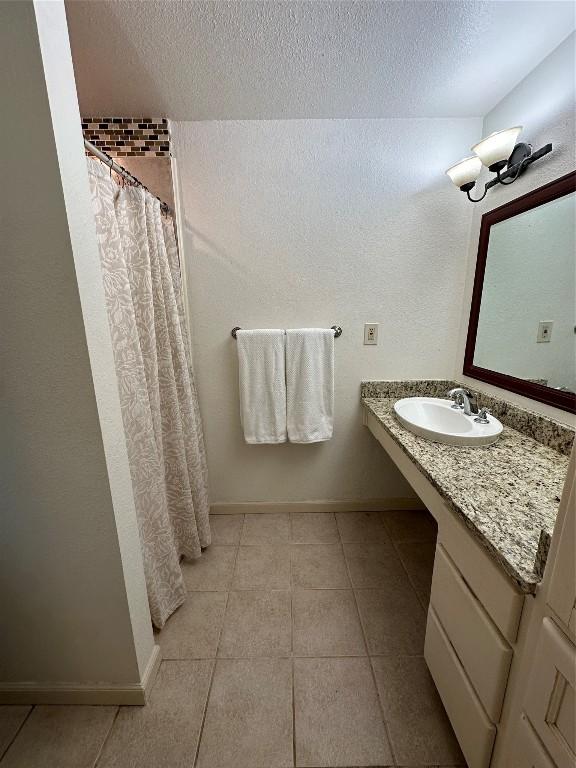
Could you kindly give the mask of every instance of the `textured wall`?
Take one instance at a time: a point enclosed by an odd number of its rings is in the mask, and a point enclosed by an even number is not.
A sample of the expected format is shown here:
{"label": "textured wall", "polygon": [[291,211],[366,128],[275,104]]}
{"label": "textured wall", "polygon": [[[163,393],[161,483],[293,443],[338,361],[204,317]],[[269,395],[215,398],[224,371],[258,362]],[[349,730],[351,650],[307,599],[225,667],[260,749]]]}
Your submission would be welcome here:
{"label": "textured wall", "polygon": [[0,191],[3,218],[0,299],[2,335],[0,465],[1,469],[0,606],[0,681],[35,683],[137,683],[149,659],[153,644],[138,535],[101,276],[63,4],[39,3],[35,10],[31,2],[0,3],[0,89],[3,104],[13,118],[0,124],[0,143],[12,151],[3,155],[3,171],[10,180]]}
{"label": "textured wall", "polygon": [[[481,217],[484,213],[572,171],[576,167],[575,148],[576,144],[575,125],[575,54],[576,36],[574,32],[485,117],[481,135],[485,136],[496,130],[516,125],[524,125],[520,140],[532,143],[536,150],[550,141],[555,146],[552,153],[536,163],[516,182],[508,187],[499,186],[491,189],[483,202],[473,206],[473,221],[471,230],[466,283],[462,308],[460,339],[456,361],[455,375],[461,377],[473,282]],[[565,422],[573,423],[573,417],[568,413],[483,383],[470,379],[471,385]],[[464,196],[454,188],[454,194]]]}
{"label": "textured wall", "polygon": [[[213,502],[343,499],[406,496],[410,490],[361,422],[359,388],[361,378],[442,377],[452,369],[457,340],[471,205],[455,193],[442,174],[452,159],[465,151],[481,131],[481,120],[328,120],[172,123],[172,150],[178,164],[184,213],[184,239],[196,366],[207,440]],[[328,326],[337,323],[345,332],[336,342],[336,434],[331,442],[310,446],[245,446],[239,423],[236,351],[230,328]],[[380,322],[380,346],[362,346],[364,322]]]}

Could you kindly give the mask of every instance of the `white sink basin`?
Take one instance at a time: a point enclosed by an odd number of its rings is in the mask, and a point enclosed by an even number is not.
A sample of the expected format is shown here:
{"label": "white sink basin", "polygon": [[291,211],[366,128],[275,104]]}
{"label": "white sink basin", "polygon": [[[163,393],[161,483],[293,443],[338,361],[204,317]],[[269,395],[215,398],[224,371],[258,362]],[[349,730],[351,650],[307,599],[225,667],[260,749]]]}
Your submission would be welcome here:
{"label": "white sink basin", "polygon": [[393,405],[396,416],[403,426],[418,435],[437,442],[460,446],[481,446],[490,444],[496,441],[501,433],[503,428],[502,424],[492,416],[488,416],[489,424],[481,424],[474,421],[475,416],[466,416],[462,410],[452,408],[453,400],[425,397],[402,398]]}

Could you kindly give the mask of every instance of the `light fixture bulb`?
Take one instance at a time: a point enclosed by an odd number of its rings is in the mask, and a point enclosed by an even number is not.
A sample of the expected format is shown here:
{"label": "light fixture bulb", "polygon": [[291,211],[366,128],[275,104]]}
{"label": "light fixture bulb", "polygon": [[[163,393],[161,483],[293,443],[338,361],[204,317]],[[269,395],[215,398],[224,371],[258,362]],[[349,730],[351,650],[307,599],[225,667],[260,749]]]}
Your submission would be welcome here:
{"label": "light fixture bulb", "polygon": [[481,171],[482,166],[482,162],[478,156],[471,156],[460,161],[448,169],[446,173],[455,185],[460,188],[465,185],[474,182],[478,177]]}
{"label": "light fixture bulb", "polygon": [[485,166],[490,167],[508,160],[513,150],[519,135],[522,130],[522,125],[495,132],[482,140],[471,148]]}

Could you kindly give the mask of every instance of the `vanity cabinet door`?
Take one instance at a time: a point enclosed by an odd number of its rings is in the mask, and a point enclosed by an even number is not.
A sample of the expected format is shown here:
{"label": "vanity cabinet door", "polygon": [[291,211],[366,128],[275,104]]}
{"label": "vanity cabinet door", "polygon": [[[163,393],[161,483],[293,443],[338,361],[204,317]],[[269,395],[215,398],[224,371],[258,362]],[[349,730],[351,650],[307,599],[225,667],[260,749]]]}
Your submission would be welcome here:
{"label": "vanity cabinet door", "polygon": [[523,713],[517,739],[512,758],[511,768],[556,768],[543,746],[531,725],[527,717]]}
{"label": "vanity cabinet door", "polygon": [[535,730],[558,768],[573,768],[576,763],[576,648],[550,618],[544,618],[535,657],[537,661],[532,668],[524,708]]}

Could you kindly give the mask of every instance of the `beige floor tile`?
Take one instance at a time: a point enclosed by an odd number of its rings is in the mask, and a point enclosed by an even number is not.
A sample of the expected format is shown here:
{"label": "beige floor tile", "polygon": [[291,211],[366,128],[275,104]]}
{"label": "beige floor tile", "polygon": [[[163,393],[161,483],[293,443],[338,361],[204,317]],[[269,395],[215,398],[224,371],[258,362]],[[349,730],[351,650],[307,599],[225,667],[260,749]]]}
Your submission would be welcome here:
{"label": "beige floor tile", "polygon": [[210,516],[210,525],[212,537],[212,544],[223,545],[235,545],[239,544],[243,524],[244,514],[227,515],[217,514]]}
{"label": "beige floor tile", "polygon": [[230,592],[218,655],[222,657],[238,658],[243,657],[274,657],[289,656],[291,652],[291,599],[289,590],[275,591],[234,591]]}
{"label": "beige floor tile", "polygon": [[411,585],[407,582],[390,583],[387,588],[377,589],[357,590],[356,595],[361,621],[365,631],[369,654],[381,655],[398,654],[414,655],[423,654],[426,619],[426,615]]}
{"label": "beige floor tile", "polygon": [[292,724],[292,675],[290,659],[219,659],[216,665],[199,752],[198,768],[283,768],[293,765]]}
{"label": "beige floor tile", "polygon": [[397,546],[400,558],[423,604],[427,606],[429,602],[435,554],[435,541],[431,540],[422,542],[412,542],[398,543]]}
{"label": "beige floor tile", "polygon": [[343,512],[336,514],[337,523],[342,542],[389,542],[390,538],[383,524],[379,512]]}
{"label": "beige floor tile", "polygon": [[241,539],[241,545],[283,544],[290,542],[290,518],[288,513],[267,514],[263,513],[256,513],[252,514],[246,514]]}
{"label": "beige floor tile", "polygon": [[275,546],[268,545],[264,546],[241,546],[238,551],[238,556],[232,586],[233,590],[256,589],[288,589],[290,585],[290,549],[288,545]]}
{"label": "beige floor tile", "polygon": [[423,658],[399,656],[372,659],[379,692],[397,762],[401,765],[436,765],[440,764],[465,765],[464,759]]}
{"label": "beige floor tile", "polygon": [[294,659],[295,726],[296,732],[296,766],[361,766],[392,765],[392,757],[387,739],[368,658],[350,658],[346,659]]}
{"label": "beige floor tile", "polygon": [[294,587],[314,589],[349,588],[350,584],[342,551],[340,544],[293,544],[292,549],[292,583]]}
{"label": "beige floor tile", "polygon": [[395,542],[418,541],[435,540],[437,532],[437,527],[434,519],[431,514],[424,510],[411,511],[409,510],[400,510],[398,511],[388,511],[380,513],[383,523],[391,537]]}
{"label": "beige floor tile", "polygon": [[31,706],[21,705],[5,705],[0,707],[0,759],[16,735],[32,708]]}
{"label": "beige floor tile", "polygon": [[182,566],[183,577],[188,591],[226,591],[229,587],[232,576],[237,548],[233,546],[224,546],[212,545],[204,550],[200,558],[193,560],[183,561]]}
{"label": "beige floor tile", "polygon": [[98,764],[98,768],[158,768],[163,765],[172,768],[189,768],[193,765],[214,661],[209,660],[162,662],[149,702],[145,707],[121,707]]}
{"label": "beige floor tile", "polygon": [[117,708],[113,706],[36,706],[2,760],[2,768],[92,768],[114,720]]}
{"label": "beige floor tile", "polygon": [[168,620],[161,632],[155,634],[162,651],[162,658],[175,660],[209,658],[215,657],[225,612],[227,596],[227,592],[189,592],[184,603]]}
{"label": "beige floor tile", "polygon": [[333,513],[291,513],[292,537],[292,541],[296,543],[339,543],[339,538],[338,529],[336,523],[335,517]]}
{"label": "beige floor tile", "polygon": [[343,545],[345,555],[353,586],[360,588],[367,588],[385,586],[391,582],[403,581],[407,579],[406,573],[392,545],[384,544],[348,543]]}
{"label": "beige floor tile", "polygon": [[293,647],[295,656],[357,656],[367,654],[353,591],[349,590],[295,590],[293,594]]}

